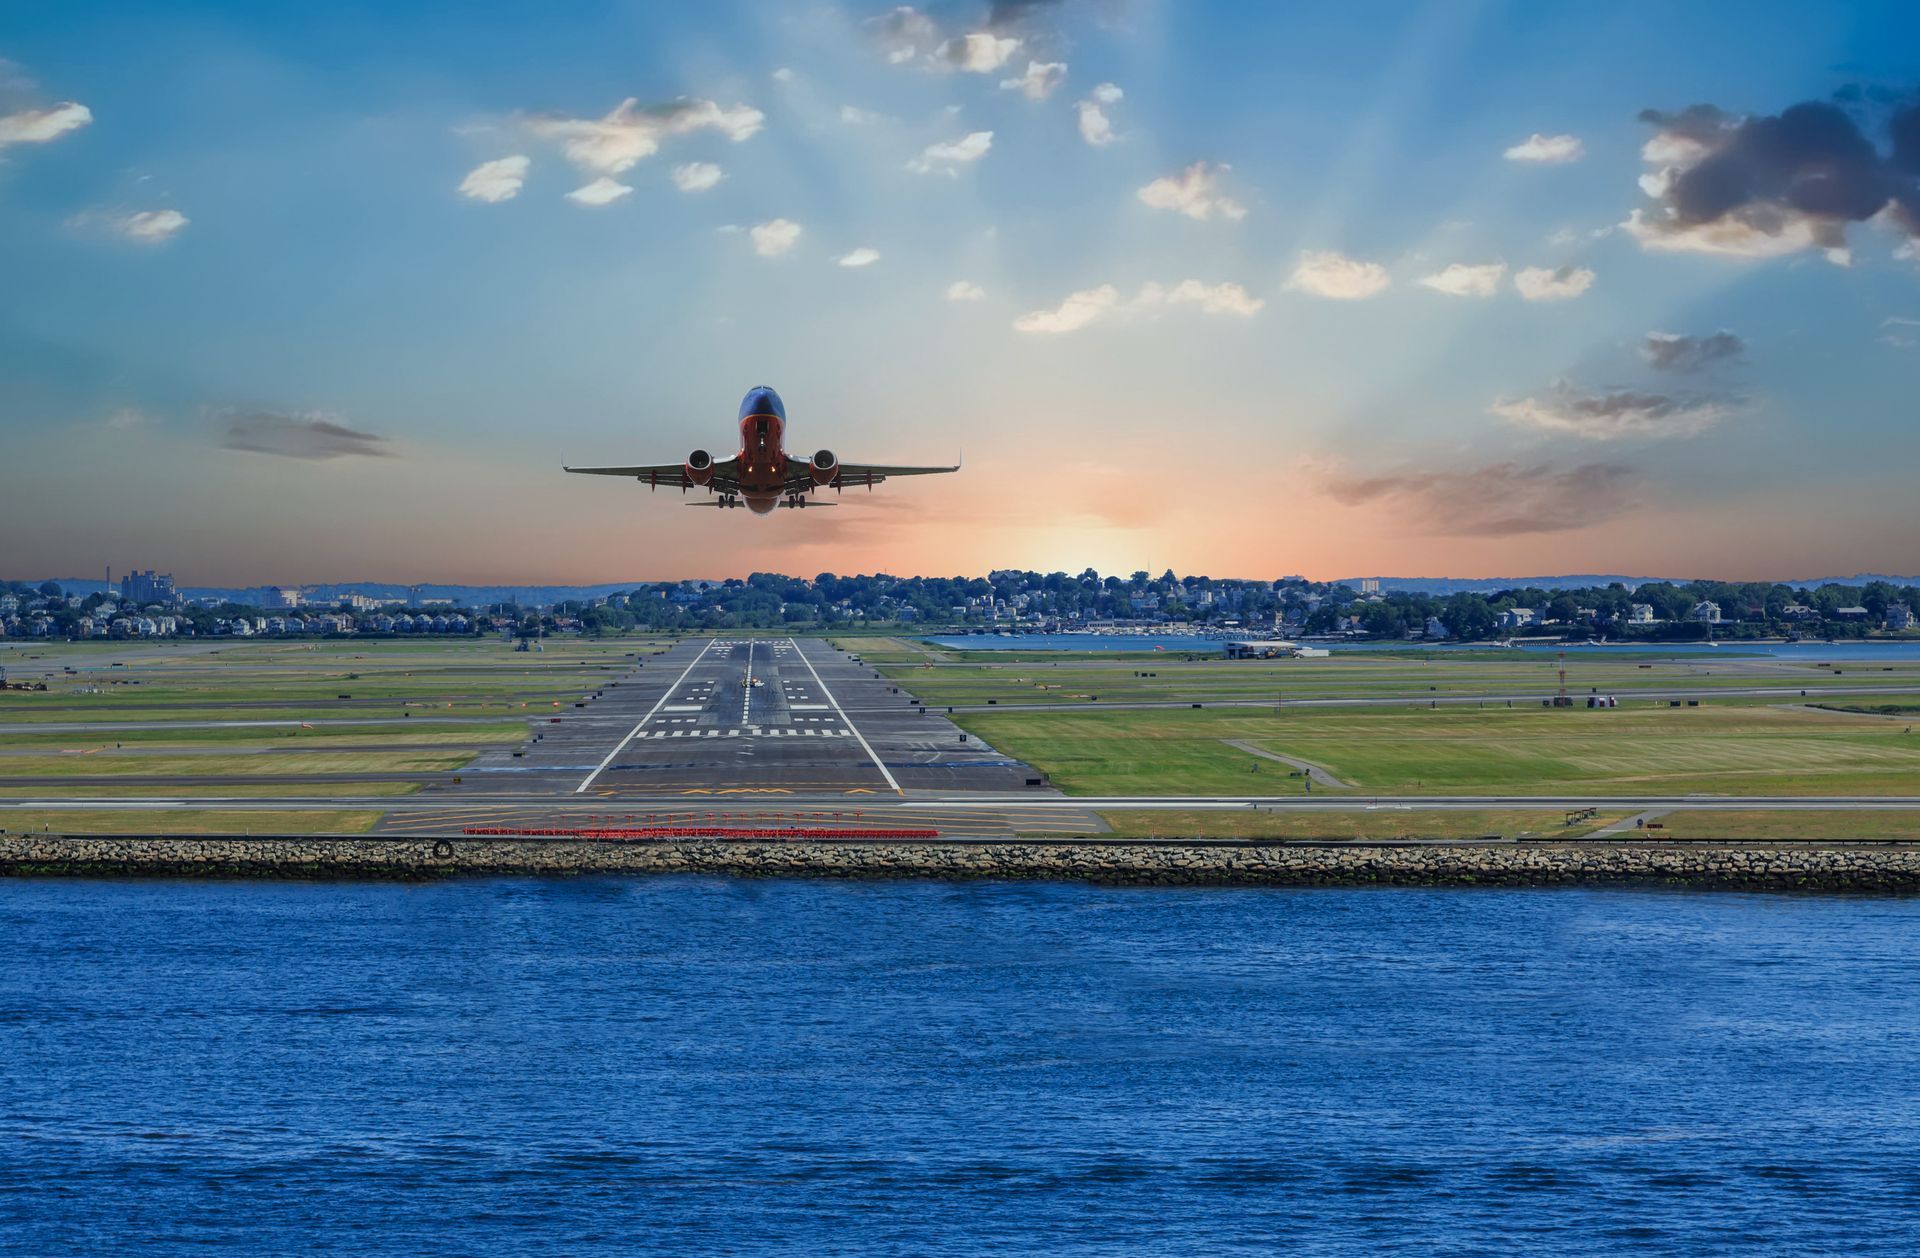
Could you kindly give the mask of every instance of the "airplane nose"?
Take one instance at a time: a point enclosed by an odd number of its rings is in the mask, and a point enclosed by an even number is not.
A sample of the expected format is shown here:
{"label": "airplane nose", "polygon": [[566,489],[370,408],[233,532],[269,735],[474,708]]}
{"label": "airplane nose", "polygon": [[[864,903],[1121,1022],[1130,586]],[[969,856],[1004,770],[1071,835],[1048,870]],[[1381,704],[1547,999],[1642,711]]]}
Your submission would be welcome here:
{"label": "airplane nose", "polygon": [[742,418],[756,414],[771,414],[785,416],[782,403],[776,391],[768,386],[754,386],[747,394],[743,402],[741,413]]}

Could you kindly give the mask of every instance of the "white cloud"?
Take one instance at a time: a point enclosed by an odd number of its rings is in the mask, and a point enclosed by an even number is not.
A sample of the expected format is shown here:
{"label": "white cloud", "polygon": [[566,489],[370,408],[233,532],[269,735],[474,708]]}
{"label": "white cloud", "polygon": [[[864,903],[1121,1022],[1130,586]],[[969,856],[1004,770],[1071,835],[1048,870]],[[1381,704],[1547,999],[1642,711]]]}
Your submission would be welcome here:
{"label": "white cloud", "polygon": [[1590,288],[1596,276],[1592,270],[1569,265],[1554,269],[1531,267],[1517,271],[1513,277],[1514,287],[1524,299],[1531,302],[1568,300],[1580,296]]}
{"label": "white cloud", "polygon": [[106,428],[116,431],[133,431],[154,425],[159,422],[158,417],[149,412],[136,407],[122,407],[111,413],[103,422]]}
{"label": "white cloud", "polygon": [[841,122],[851,125],[875,125],[885,120],[884,115],[848,104],[842,106],[839,114]]}
{"label": "white cloud", "polygon": [[1584,145],[1578,137],[1569,134],[1549,135],[1534,132],[1527,140],[1506,149],[1503,155],[1509,161],[1543,164],[1568,164],[1579,160],[1584,154]]}
{"label": "white cloud", "polygon": [[1012,324],[1016,331],[1031,334],[1056,334],[1074,331],[1086,326],[1117,308],[1120,300],[1118,290],[1111,284],[1071,294],[1052,310],[1036,310],[1020,316]]}
{"label": "white cloud", "polygon": [[1489,298],[1496,294],[1506,271],[1504,262],[1472,265],[1453,263],[1436,273],[1425,276],[1417,281],[1420,285],[1447,295]]}
{"label": "white cloud", "polygon": [[1205,313],[1251,317],[1265,306],[1264,299],[1251,297],[1241,285],[1231,282],[1208,285],[1193,279],[1187,279],[1161,294],[1155,285],[1148,284],[1136,300],[1137,305],[1151,305],[1163,301],[1169,305],[1197,305]]}
{"label": "white cloud", "polygon": [[784,83],[792,82],[795,73],[789,68],[782,66],[772,71],[770,76],[775,82]]}
{"label": "white cloud", "polygon": [[725,176],[723,169],[716,164],[707,162],[692,162],[676,166],[671,173],[672,181],[681,192],[694,193],[709,190],[717,185]]}
{"label": "white cloud", "polygon": [[986,74],[1000,70],[1020,46],[1021,42],[1018,38],[997,36],[989,32],[973,32],[950,40],[940,47],[937,56],[963,72]]}
{"label": "white cloud", "polygon": [[1110,284],[1069,294],[1056,308],[1032,311],[1014,320],[1015,331],[1031,334],[1057,334],[1076,331],[1109,316],[1126,317],[1148,313],[1165,307],[1194,306],[1208,314],[1250,317],[1265,306],[1264,299],[1252,297],[1239,283],[1208,284],[1190,278],[1169,287],[1149,282],[1131,299],[1123,302],[1116,287]]}
{"label": "white cloud", "polygon": [[1767,230],[1732,215],[1698,223],[1682,223],[1670,216],[1650,219],[1642,209],[1635,209],[1620,226],[1645,249],[1660,252],[1689,252],[1753,259],[1774,258],[1827,244],[1827,234],[1820,223],[1808,215],[1767,224],[1774,230]]}
{"label": "white cloud", "polygon": [[800,225],[784,218],[776,218],[752,227],[749,232],[755,252],[762,257],[776,257],[789,251],[804,231]]}
{"label": "white cloud", "polygon": [[1306,251],[1287,283],[1287,288],[1339,300],[1359,300],[1372,297],[1388,288],[1391,282],[1386,269],[1378,263],[1355,260],[1335,251]]}
{"label": "white cloud", "polygon": [[1136,196],[1143,203],[1154,208],[1174,210],[1191,218],[1204,221],[1217,213],[1230,220],[1240,220],[1247,212],[1243,205],[1221,193],[1219,189],[1219,176],[1232,168],[1225,165],[1214,166],[1199,160],[1175,175],[1164,176],[1139,189]]}
{"label": "white cloud", "polygon": [[1920,319],[1898,316],[1885,318],[1880,326],[1883,330],[1879,341],[1896,349],[1912,349],[1920,346]]}
{"label": "white cloud", "polygon": [[1116,84],[1102,83],[1094,88],[1089,97],[1076,104],[1078,129],[1085,142],[1094,147],[1103,147],[1114,142],[1117,138],[1105,108],[1122,101],[1124,93]]}
{"label": "white cloud", "polygon": [[27,110],[0,116],[0,150],[12,144],[46,143],[89,124],[93,118],[87,106],[74,102],[65,102],[44,110]]}
{"label": "white cloud", "polygon": [[171,209],[164,210],[137,212],[118,219],[114,224],[115,230],[132,240],[147,244],[165,243],[189,224],[190,220],[178,211]]}
{"label": "white cloud", "polygon": [[1003,80],[1000,85],[1002,89],[1020,91],[1028,100],[1037,102],[1046,100],[1064,81],[1068,68],[1065,62],[1045,62],[1030,61],[1023,75]]}
{"label": "white cloud", "polygon": [[984,289],[977,284],[966,280],[956,280],[945,290],[945,299],[954,302],[970,302],[983,300],[986,296]]}
{"label": "white cloud", "polygon": [[603,176],[566,194],[567,199],[581,205],[596,207],[606,205],[629,195],[633,190],[631,186],[622,184],[608,177]]}
{"label": "white cloud", "polygon": [[871,265],[879,260],[881,255],[874,248],[862,246],[854,249],[837,259],[837,265],[847,268],[863,268]]}
{"label": "white cloud", "polygon": [[994,133],[990,131],[976,131],[956,140],[927,146],[919,158],[909,163],[908,168],[918,173],[938,172],[956,176],[960,167],[976,162],[990,150]]}
{"label": "white cloud", "polygon": [[468,173],[457,189],[463,196],[488,203],[497,203],[512,199],[520,192],[529,168],[529,158],[524,155],[514,155],[483,163]]}
{"label": "white cloud", "polygon": [[535,118],[526,124],[534,135],[558,142],[568,158],[585,170],[602,175],[617,175],[657,152],[666,137],[711,129],[738,143],[760,131],[766,116],[759,110],[742,104],[727,109],[710,100],[681,99],[664,105],[641,107],[630,97],[601,119]]}

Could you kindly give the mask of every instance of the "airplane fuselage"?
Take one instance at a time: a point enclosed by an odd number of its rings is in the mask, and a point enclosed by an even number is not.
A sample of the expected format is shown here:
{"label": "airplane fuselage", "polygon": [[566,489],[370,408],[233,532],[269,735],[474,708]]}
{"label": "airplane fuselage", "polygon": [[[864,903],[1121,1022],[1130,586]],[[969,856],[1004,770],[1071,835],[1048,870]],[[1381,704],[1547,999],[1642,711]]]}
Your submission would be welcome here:
{"label": "airplane fuselage", "polygon": [[790,461],[784,449],[786,417],[782,401],[772,388],[761,386],[749,391],[743,400],[739,415],[740,449],[738,457],[738,477],[741,497],[753,512],[766,515],[777,507],[789,481]]}

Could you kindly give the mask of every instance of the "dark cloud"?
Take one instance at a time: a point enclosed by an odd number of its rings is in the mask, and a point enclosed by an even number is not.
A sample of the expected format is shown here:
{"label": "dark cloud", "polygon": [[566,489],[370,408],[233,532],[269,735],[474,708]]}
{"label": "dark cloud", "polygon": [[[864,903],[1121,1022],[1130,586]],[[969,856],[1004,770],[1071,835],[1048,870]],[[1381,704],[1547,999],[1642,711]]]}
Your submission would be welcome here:
{"label": "dark cloud", "polygon": [[1608,389],[1593,393],[1579,392],[1570,382],[1557,381],[1547,392],[1514,400],[1498,399],[1490,408],[1491,412],[1522,427],[1594,441],[1695,437],[1727,416],[1737,400],[1726,396],[1678,396],[1636,389]]}
{"label": "dark cloud", "polygon": [[1657,370],[1680,372],[1695,372],[1716,364],[1738,360],[1744,353],[1746,346],[1742,337],[1729,331],[1723,330],[1704,337],[1657,332],[1649,332],[1642,341],[1641,352],[1646,361]]}
{"label": "dark cloud", "polygon": [[1014,26],[1019,26],[1037,14],[1059,8],[1063,0],[997,0],[988,8],[987,27],[997,31]]}
{"label": "dark cloud", "polygon": [[1354,506],[1381,504],[1408,515],[1411,528],[1455,536],[1506,536],[1571,530],[1618,516],[1637,503],[1643,478],[1635,468],[1613,463],[1591,463],[1565,467],[1503,463],[1475,469],[1415,470],[1364,478],[1330,477],[1324,490],[1337,501]]}
{"label": "dark cloud", "polygon": [[1910,96],[1886,120],[1890,148],[1884,154],[1855,117],[1831,102],[1797,103],[1777,115],[1736,118],[1712,105],[1696,105],[1676,113],[1648,110],[1640,118],[1658,129],[1643,155],[1659,169],[1641,180],[1643,188],[1658,204],[1655,212],[1636,211],[1626,226],[1645,246],[1762,257],[1812,247],[1844,252],[1847,226],[1885,213],[1909,237],[1920,236],[1920,105]]}
{"label": "dark cloud", "polygon": [[307,460],[324,460],[347,456],[394,457],[387,438],[348,427],[328,419],[309,415],[292,415],[269,412],[237,412],[224,415],[219,445],[227,449]]}

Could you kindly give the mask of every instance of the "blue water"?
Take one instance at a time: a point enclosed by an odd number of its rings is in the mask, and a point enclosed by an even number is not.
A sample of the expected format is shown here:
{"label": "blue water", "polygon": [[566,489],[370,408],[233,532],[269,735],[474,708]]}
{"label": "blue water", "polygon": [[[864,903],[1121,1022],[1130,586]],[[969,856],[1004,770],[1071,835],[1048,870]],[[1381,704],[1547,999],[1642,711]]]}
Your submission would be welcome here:
{"label": "blue water", "polygon": [[[1701,643],[1652,643],[1590,645],[1585,642],[1519,643],[1513,650],[1534,653],[1600,654],[1626,652],[1680,655],[1704,654],[1757,656],[1806,661],[1920,660],[1920,638],[1845,642],[1746,643],[1730,641],[1717,646]],[[1226,639],[1173,634],[1067,634],[950,635],[925,637],[921,640],[952,650],[1084,651],[1155,651],[1219,654]],[[1358,641],[1308,641],[1306,645],[1339,653],[1389,650],[1422,652],[1479,651],[1494,649],[1494,643],[1414,642],[1391,640],[1362,640]]]}
{"label": "blue water", "polygon": [[435,886],[0,882],[0,1249],[9,1252],[603,1252],[1192,1253],[1297,1249],[1334,1254],[1914,1252],[1920,1233],[1920,900],[1568,891],[1118,891],[1077,886],[659,880],[479,881]]}

